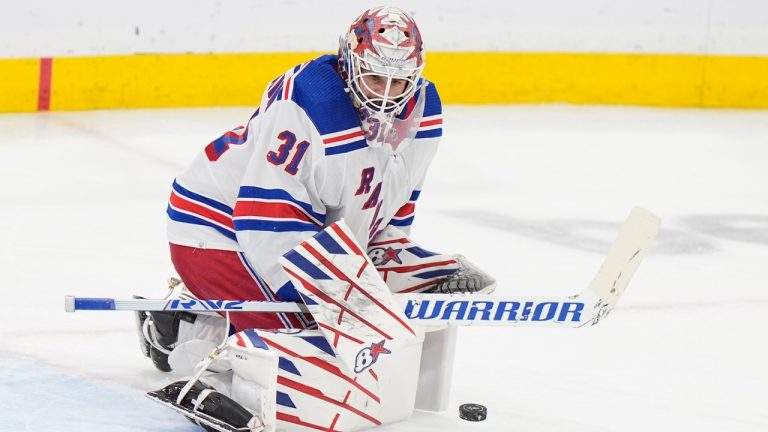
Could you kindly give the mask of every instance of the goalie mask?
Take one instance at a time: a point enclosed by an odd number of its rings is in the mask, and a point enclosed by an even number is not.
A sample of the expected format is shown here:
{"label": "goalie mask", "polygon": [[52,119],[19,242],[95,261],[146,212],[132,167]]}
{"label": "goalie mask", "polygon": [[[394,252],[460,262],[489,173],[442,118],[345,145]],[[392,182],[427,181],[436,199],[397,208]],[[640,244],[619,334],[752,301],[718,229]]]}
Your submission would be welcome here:
{"label": "goalie mask", "polygon": [[357,18],[351,26],[347,34],[341,37],[339,54],[340,72],[355,105],[361,112],[361,117],[375,117],[384,126],[391,126],[394,119],[417,90],[419,78],[424,66],[424,58],[421,35],[416,24],[410,16],[401,10],[393,7],[378,7],[366,11]]}

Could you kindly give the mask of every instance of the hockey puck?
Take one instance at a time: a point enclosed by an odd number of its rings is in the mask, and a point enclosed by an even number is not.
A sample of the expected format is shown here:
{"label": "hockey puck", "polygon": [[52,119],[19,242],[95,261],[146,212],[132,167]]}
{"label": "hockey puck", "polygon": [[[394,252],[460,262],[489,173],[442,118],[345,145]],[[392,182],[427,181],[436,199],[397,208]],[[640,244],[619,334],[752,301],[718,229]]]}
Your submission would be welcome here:
{"label": "hockey puck", "polygon": [[466,404],[462,404],[459,408],[459,417],[464,420],[476,422],[485,420],[487,417],[487,408],[483,405],[472,403],[468,403]]}

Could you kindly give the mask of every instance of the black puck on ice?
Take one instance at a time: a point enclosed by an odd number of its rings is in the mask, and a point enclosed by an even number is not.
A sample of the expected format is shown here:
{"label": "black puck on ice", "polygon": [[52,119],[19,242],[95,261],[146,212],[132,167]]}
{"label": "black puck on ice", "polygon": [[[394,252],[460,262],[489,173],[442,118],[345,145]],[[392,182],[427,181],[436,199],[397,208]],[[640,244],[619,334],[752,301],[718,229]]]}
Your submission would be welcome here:
{"label": "black puck on ice", "polygon": [[460,405],[459,410],[459,417],[464,420],[476,422],[485,420],[487,417],[487,408],[483,405],[472,403],[469,403]]}

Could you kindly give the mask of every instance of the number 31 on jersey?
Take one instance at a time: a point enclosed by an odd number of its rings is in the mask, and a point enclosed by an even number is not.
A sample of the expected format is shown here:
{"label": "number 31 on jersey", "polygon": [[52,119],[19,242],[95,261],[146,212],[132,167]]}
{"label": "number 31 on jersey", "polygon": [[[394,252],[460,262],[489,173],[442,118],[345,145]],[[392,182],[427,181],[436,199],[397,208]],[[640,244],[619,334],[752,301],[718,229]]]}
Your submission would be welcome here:
{"label": "number 31 on jersey", "polygon": [[276,151],[269,151],[266,156],[267,161],[276,166],[280,166],[286,163],[291,155],[290,162],[285,166],[284,170],[291,175],[295,175],[298,171],[298,167],[305,154],[310,144],[309,142],[304,140],[296,144],[297,138],[293,132],[285,130],[278,134],[277,138],[282,141]]}

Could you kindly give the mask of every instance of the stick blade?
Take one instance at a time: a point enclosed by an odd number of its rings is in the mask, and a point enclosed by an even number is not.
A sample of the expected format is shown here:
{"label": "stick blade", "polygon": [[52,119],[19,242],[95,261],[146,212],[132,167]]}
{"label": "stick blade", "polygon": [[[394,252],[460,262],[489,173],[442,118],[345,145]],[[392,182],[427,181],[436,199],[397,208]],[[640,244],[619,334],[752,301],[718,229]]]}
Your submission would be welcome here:
{"label": "stick blade", "polygon": [[624,292],[649,248],[659,232],[661,222],[659,217],[647,210],[636,206],[631,211],[621,228],[617,237],[602,265],[589,286],[587,291],[603,300],[603,305],[612,308]]}

